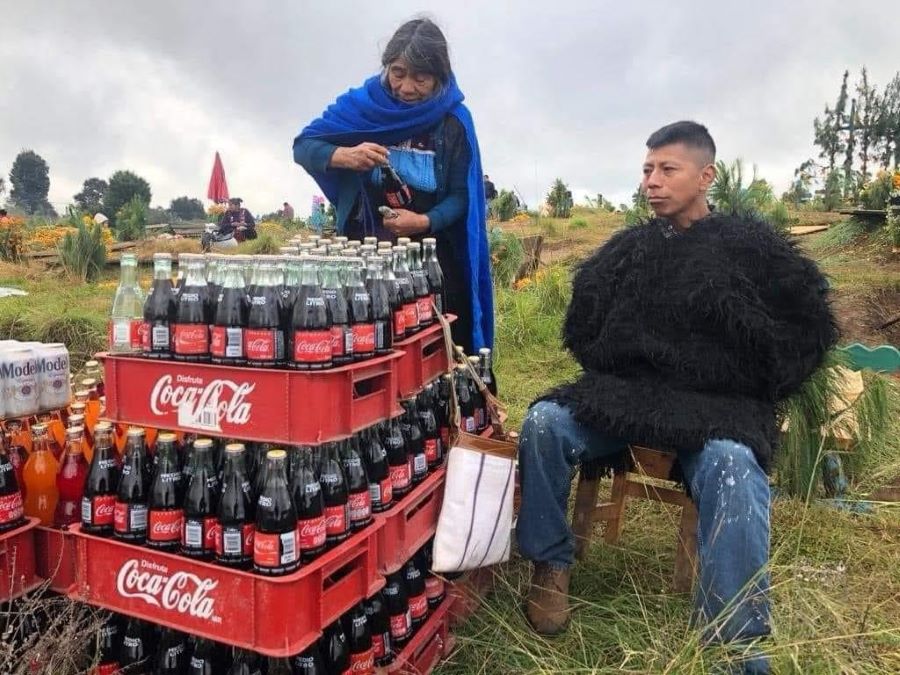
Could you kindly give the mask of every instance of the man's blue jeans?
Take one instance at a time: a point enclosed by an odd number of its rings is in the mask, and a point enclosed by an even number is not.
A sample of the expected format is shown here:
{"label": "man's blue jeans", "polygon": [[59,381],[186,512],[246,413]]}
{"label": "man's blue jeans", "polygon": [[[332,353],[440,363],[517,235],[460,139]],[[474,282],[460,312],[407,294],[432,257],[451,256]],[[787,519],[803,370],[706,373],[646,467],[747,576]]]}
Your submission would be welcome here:
{"label": "man's blue jeans", "polygon": [[[704,637],[707,642],[743,642],[769,634],[768,576],[770,491],[767,478],[749,448],[729,439],[712,439],[698,452],[678,454],[683,474],[698,511],[698,543],[699,577],[695,600],[696,620],[706,627]],[[570,567],[574,561],[574,538],[567,522],[567,504],[572,482],[579,463],[624,451],[626,443],[575,421],[567,407],[543,400],[531,407],[522,428],[519,443],[521,502],[517,526],[517,540],[523,557],[557,567]],[[748,667],[747,672],[769,672],[762,661],[755,671]]]}

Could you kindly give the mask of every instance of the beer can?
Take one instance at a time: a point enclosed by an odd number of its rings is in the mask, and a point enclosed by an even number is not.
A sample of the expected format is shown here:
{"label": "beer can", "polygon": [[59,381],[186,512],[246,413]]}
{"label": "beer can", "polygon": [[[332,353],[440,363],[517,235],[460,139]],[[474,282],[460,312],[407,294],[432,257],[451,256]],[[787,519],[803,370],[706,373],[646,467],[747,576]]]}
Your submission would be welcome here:
{"label": "beer can", "polygon": [[65,408],[69,404],[71,396],[70,379],[70,366],[69,353],[64,344],[60,343],[43,344],[34,349],[37,362],[39,393],[39,405],[41,410],[55,410]]}
{"label": "beer can", "polygon": [[28,347],[17,347],[0,352],[0,385],[6,404],[5,416],[10,417],[25,417],[36,413],[39,408],[39,399],[37,363],[33,349]]}

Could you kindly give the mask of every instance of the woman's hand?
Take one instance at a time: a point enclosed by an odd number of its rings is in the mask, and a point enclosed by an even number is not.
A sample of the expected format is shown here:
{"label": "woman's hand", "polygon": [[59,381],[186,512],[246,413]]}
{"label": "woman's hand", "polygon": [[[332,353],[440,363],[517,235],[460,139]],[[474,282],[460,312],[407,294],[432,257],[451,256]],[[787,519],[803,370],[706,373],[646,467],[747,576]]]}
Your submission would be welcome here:
{"label": "woman's hand", "polygon": [[368,171],[374,168],[388,163],[388,149],[378,144],[369,142],[364,142],[352,147],[338,147],[334,152],[329,163],[329,167],[359,171]]}
{"label": "woman's hand", "polygon": [[390,218],[385,217],[383,220],[384,227],[390,231],[396,236],[411,236],[423,233],[428,230],[430,223],[428,216],[423,214],[418,214],[405,209],[395,209],[396,217]]}

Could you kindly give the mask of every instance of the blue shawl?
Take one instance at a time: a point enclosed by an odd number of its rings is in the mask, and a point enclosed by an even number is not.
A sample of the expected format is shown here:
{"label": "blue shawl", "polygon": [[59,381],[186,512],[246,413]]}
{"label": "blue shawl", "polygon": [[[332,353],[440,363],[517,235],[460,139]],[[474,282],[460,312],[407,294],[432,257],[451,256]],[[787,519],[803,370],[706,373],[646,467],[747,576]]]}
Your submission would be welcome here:
{"label": "blue shawl", "polygon": [[[473,331],[472,339],[474,348],[493,347],[494,332],[492,287],[490,269],[490,258],[485,223],[485,201],[480,153],[471,113],[463,104],[464,97],[453,76],[438,95],[422,103],[408,104],[396,99],[386,91],[379,76],[372,76],[360,87],[349,90],[328,107],[320,118],[313,121],[301,131],[299,138],[313,138],[348,147],[365,141],[387,145],[401,142],[435,127],[448,113],[454,115],[464,127],[471,157],[467,178],[469,196],[466,223],[467,255],[464,264],[472,307]],[[353,171],[329,171],[310,174],[331,202],[336,202],[342,181],[352,180],[361,183]]]}

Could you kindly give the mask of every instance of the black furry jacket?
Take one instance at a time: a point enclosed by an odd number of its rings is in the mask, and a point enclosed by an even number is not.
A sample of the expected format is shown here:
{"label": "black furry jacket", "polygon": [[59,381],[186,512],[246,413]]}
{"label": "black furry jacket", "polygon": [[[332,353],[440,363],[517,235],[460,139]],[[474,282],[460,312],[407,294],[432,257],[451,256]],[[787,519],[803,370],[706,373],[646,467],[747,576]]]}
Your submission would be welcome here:
{"label": "black furry jacket", "polygon": [[[563,341],[584,369],[578,380],[554,389],[543,397],[566,403],[580,421],[637,444],[670,449],[700,450],[709,438],[728,438],[751,446],[762,467],[768,471],[777,441],[776,409],[779,402],[794,393],[823,360],[824,353],[836,343],[838,334],[827,296],[827,283],[813,262],[798,251],[796,246],[765,223],[731,216],[712,214],[680,233],[660,219],[620,231],[580,266],[573,281],[573,292],[564,327]],[[619,456],[594,467],[608,469],[622,462]]]}

